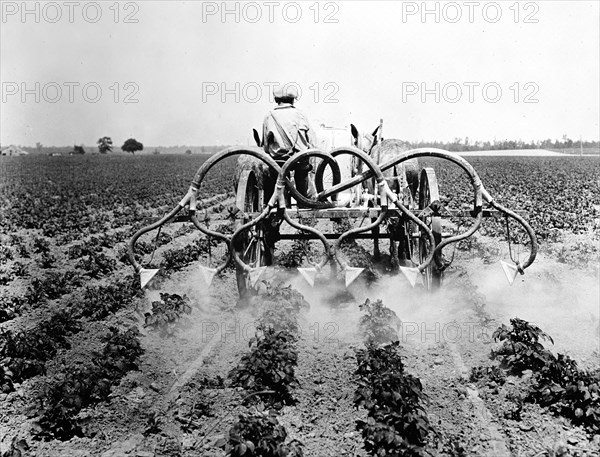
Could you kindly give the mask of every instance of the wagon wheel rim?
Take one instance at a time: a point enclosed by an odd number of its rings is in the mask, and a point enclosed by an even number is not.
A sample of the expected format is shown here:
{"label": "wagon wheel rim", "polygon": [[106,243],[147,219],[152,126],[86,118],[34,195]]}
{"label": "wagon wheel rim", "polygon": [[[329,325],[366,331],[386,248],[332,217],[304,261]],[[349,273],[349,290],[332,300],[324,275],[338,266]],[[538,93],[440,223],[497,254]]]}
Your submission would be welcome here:
{"label": "wagon wheel rim", "polygon": [[[434,168],[423,168],[419,182],[419,210],[424,210],[434,201],[439,201],[440,195]],[[435,258],[423,272],[424,287],[428,290],[438,289],[441,284],[442,272],[438,269]],[[418,241],[418,252],[419,262],[422,263],[435,246],[431,247],[429,238],[425,232],[420,230]],[[421,218],[433,232],[436,244],[440,242],[442,237],[441,228],[441,217],[435,216],[422,216]]]}
{"label": "wagon wheel rim", "polygon": [[[260,224],[248,230],[242,238],[241,246],[239,246],[238,251],[243,262],[253,268],[270,265],[270,261],[269,251],[266,240],[264,227]],[[262,210],[264,205],[264,195],[263,190],[259,188],[256,176],[251,170],[245,170],[241,175],[236,198],[236,205],[245,213],[253,213]],[[246,300],[255,293],[247,273],[240,267],[236,263],[236,275],[238,290],[241,299]]]}
{"label": "wagon wheel rim", "polygon": [[[314,178],[315,188],[318,193],[322,192],[324,190],[329,189],[340,182],[335,180],[333,172],[330,165],[324,160],[321,160],[316,168],[315,174]],[[338,194],[334,194],[330,196],[331,201],[336,201],[338,197]]]}

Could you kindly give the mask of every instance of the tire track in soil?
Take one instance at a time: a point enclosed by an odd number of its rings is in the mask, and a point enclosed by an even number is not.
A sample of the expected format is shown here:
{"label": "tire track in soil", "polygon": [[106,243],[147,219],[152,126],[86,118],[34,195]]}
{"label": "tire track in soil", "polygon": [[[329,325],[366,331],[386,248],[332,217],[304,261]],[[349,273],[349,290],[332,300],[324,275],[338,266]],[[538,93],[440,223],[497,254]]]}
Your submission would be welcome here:
{"label": "tire track in soil", "polygon": [[[510,457],[510,453],[507,446],[505,436],[497,427],[493,420],[490,420],[493,416],[486,406],[483,400],[480,398],[478,389],[471,382],[466,386],[467,398],[471,404],[476,416],[476,420],[481,424],[482,428],[487,429],[486,439],[489,435],[489,444],[491,455],[498,457]],[[450,343],[448,345],[449,351],[453,359],[454,365],[460,373],[461,378],[465,379],[469,378],[470,371],[464,363],[456,344]]]}
{"label": "tire track in soil", "polygon": [[[466,369],[460,360],[460,355],[448,344],[442,343],[427,345],[417,345],[406,341],[402,346],[403,358],[407,371],[421,379],[423,389],[429,400],[426,409],[431,423],[439,434],[441,441],[435,449],[430,438],[428,450],[435,455],[463,455],[478,456],[487,455],[497,457],[510,456],[505,444],[503,436],[489,419],[491,416],[478,396],[476,388],[464,381]],[[464,454],[454,454],[447,448],[450,446],[461,446],[464,450]]]}
{"label": "tire track in soil", "polygon": [[[598,356],[594,349],[599,337],[594,336],[594,322],[585,313],[598,308],[597,282],[592,286],[587,271],[559,264],[541,254],[536,260],[535,267],[524,280],[517,282],[510,289],[496,281],[494,267],[478,264],[469,267],[469,276],[479,284],[479,289],[487,299],[483,318],[488,324],[480,324],[480,328],[474,338],[457,340],[456,351],[468,369],[477,366],[495,366],[499,363],[490,361],[490,351],[493,347],[491,335],[500,324],[508,324],[509,319],[516,316],[521,317],[539,326],[554,338],[555,345],[548,345],[553,352],[565,352],[575,358],[583,368],[597,366]],[[483,414],[498,427],[510,455],[529,456],[554,455],[599,456],[600,434],[595,439],[581,427],[574,426],[569,420],[552,414],[548,409],[533,403],[523,402],[519,420],[510,417],[510,413],[515,407],[514,398],[523,397],[529,389],[529,376],[514,376],[508,375],[504,384],[489,381],[485,385],[479,384],[479,399],[484,405]],[[580,288],[572,291],[572,285],[576,280]],[[568,307],[563,306],[567,300],[571,300]]]}
{"label": "tire track in soil", "polygon": [[[471,334],[478,325],[478,319],[470,303],[466,298],[465,287],[450,277],[442,292],[427,293],[418,288],[414,289],[408,287],[399,278],[386,278],[370,292],[370,297],[383,299],[384,304],[395,312],[402,322],[399,332],[403,361],[408,372],[418,377],[429,400],[426,410],[432,425],[439,433],[440,442],[435,446],[433,436],[429,441],[428,451],[434,455],[511,456],[506,446],[505,437],[497,428],[496,421],[479,398],[475,386],[468,384],[469,371],[465,365],[461,354],[475,349],[470,342]],[[461,334],[453,333],[453,329],[460,329]],[[456,342],[461,343],[461,350],[457,350]],[[459,447],[463,449],[463,455],[456,451]]]}
{"label": "tire track in soil", "polygon": [[362,438],[355,428],[355,419],[367,417],[364,412],[355,410],[353,400],[355,385],[351,380],[356,367],[354,348],[361,343],[359,339],[340,338],[317,335],[317,329],[324,324],[320,322],[311,324],[304,322],[302,326],[302,337],[298,343],[299,361],[296,374],[301,387],[294,392],[298,402],[296,406],[286,408],[280,418],[290,433],[290,437],[298,439],[304,444],[305,456],[333,457],[338,456],[364,456],[368,455],[362,450]]}

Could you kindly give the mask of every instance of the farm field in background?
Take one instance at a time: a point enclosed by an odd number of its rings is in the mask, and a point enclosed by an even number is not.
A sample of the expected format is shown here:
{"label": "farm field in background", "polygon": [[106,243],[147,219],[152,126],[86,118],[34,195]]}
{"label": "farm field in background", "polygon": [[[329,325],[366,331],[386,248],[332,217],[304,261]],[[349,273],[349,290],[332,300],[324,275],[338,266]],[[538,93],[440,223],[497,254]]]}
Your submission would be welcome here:
{"label": "farm field in background", "polygon": [[[422,431],[408,455],[476,456],[481,455],[596,455],[600,444],[600,393],[597,379],[574,374],[589,389],[576,404],[550,402],[543,388],[528,397],[535,373],[519,376],[491,359],[493,330],[517,316],[535,323],[554,338],[556,350],[575,359],[582,371],[598,367],[598,243],[600,239],[600,160],[596,157],[468,157],[488,190],[504,206],[525,210],[541,244],[541,258],[513,288],[492,279],[491,249],[504,242],[502,225],[491,221],[485,222],[477,238],[459,248],[456,261],[445,288],[434,298],[417,289],[409,290],[399,277],[380,274],[374,284],[359,283],[348,294],[330,287],[310,289],[284,271],[277,278],[287,287],[267,283],[263,301],[254,309],[236,309],[235,271],[227,269],[209,290],[202,286],[195,261],[217,249],[188,224],[170,224],[156,239],[147,236],[142,243],[144,261],[161,268],[160,289],[142,292],[125,255],[126,241],[142,226],[170,210],[182,198],[198,168],[209,156],[185,155],[101,156],[59,156],[0,157],[0,416],[0,456],[194,456],[255,455],[243,428],[265,426],[279,440],[279,456],[369,456],[363,436],[385,444],[389,430],[373,430],[368,418],[382,399],[360,387],[374,384],[367,366],[380,358],[400,369],[399,385],[420,391],[413,400],[424,409],[416,418],[398,417]],[[224,212],[234,203],[233,178],[235,159],[213,168],[201,188],[201,207],[207,215]],[[470,205],[471,193],[459,168],[430,159],[419,163],[435,168],[444,205],[454,208]],[[276,385],[263,390],[252,368],[260,365],[260,351],[249,352],[249,344],[280,355]],[[264,403],[280,410],[278,418],[246,406],[248,393],[273,389],[282,396]],[[354,351],[368,338],[395,338],[401,343],[390,354]],[[481,330],[471,337],[452,340],[431,334],[450,323]],[[251,342],[256,323],[267,327],[274,317],[289,332]],[[294,244],[286,244],[279,260],[293,258]],[[412,375],[420,379],[422,392],[413,383]],[[469,253],[476,251],[484,260],[473,260]]]}

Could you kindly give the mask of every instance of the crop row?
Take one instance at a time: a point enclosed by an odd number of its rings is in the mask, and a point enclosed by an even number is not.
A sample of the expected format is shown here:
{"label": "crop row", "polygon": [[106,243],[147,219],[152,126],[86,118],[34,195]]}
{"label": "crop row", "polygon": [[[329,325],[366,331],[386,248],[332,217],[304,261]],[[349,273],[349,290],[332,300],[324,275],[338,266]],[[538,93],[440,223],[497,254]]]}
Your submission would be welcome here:
{"label": "crop row", "polygon": [[[173,207],[185,193],[196,170],[207,157],[165,157],[150,157],[142,159],[130,157],[71,157],[67,158],[29,157],[16,160],[3,160],[0,164],[3,180],[0,186],[0,230],[8,234],[21,229],[39,229],[44,236],[55,238],[61,245],[81,237],[137,223],[141,220],[154,217],[157,210]],[[210,173],[201,190],[200,198],[208,198],[216,194],[232,191],[230,176],[224,169],[233,170],[233,165],[223,164]]]}
{"label": "crop row", "polygon": [[[600,170],[596,157],[520,157],[516,158],[502,157],[469,157],[468,160],[477,171],[485,187],[498,202],[512,209],[528,211],[527,219],[540,239],[547,240],[556,229],[574,233],[585,233],[591,229],[597,230],[594,220],[600,216],[597,208],[600,203]],[[422,161],[423,165],[435,166],[440,192],[448,207],[459,207],[464,203],[472,203],[472,188],[465,173],[457,167],[436,162]],[[481,232],[491,235],[505,236],[505,229],[503,221],[485,221]]]}
{"label": "crop row", "polygon": [[93,353],[90,361],[79,365],[70,365],[52,379],[37,400],[39,406],[37,424],[35,432],[37,437],[45,439],[53,439],[68,440],[75,436],[83,436],[84,432],[77,416],[82,409],[90,405],[106,400],[111,391],[111,387],[119,382],[129,371],[137,369],[138,360],[143,352],[137,328],[133,327],[123,331],[115,327],[111,327],[108,334],[103,338],[105,343],[101,352]]}
{"label": "crop row", "polygon": [[[600,432],[600,368],[593,371],[579,369],[576,361],[564,354],[555,355],[542,344],[544,340],[553,343],[552,338],[535,325],[518,318],[510,319],[511,328],[502,324],[492,335],[494,340],[502,342],[502,346],[491,353],[491,357],[500,361],[499,368],[506,373],[522,375],[524,370],[532,370],[532,379],[525,400],[545,406],[555,413],[568,418],[576,425],[582,425],[594,434]],[[498,376],[498,368],[494,367],[485,375],[494,374],[502,380],[502,375]]]}
{"label": "crop row", "polygon": [[365,337],[365,348],[356,350],[357,366],[356,375],[358,384],[354,397],[354,404],[367,410],[367,420],[357,420],[357,428],[362,434],[365,449],[373,456],[390,455],[421,456],[426,455],[424,447],[427,443],[428,438],[434,435],[434,430],[429,421],[425,408],[428,399],[424,392],[420,379],[404,371],[397,333],[397,326],[400,322],[395,313],[383,305],[381,299],[374,302],[367,301],[359,307],[366,313],[361,317],[360,326]]}
{"label": "crop row", "polygon": [[[8,234],[22,228],[40,230],[43,235],[56,238],[57,243],[63,244],[84,236],[139,223],[174,205],[185,193],[195,171],[201,163],[196,157],[179,156],[135,157],[67,157],[63,158],[33,157],[4,160],[0,163],[3,179],[0,189],[0,230]],[[593,228],[600,196],[600,173],[595,158],[578,157],[558,158],[501,158],[475,157],[469,159],[480,175],[484,184],[497,201],[512,208],[528,211],[531,224],[540,238],[547,239],[555,228],[576,233],[581,233]],[[436,169],[441,193],[448,207],[458,207],[472,200],[472,191],[463,172],[456,166],[423,160],[422,165],[433,165]],[[201,198],[205,199],[218,194],[231,192],[231,178],[234,172],[235,161],[229,160],[211,170],[201,188]],[[491,222],[484,225],[484,232],[495,235],[504,234],[502,224]]]}
{"label": "crop row", "polygon": [[228,441],[222,444],[229,457],[252,457],[256,456],[271,457],[301,457],[303,453],[301,443],[293,440],[286,443],[287,432],[277,419],[277,412],[282,406],[296,404],[292,389],[298,385],[294,372],[298,357],[296,346],[298,335],[297,313],[307,305],[302,296],[290,287],[271,288],[265,296],[261,296],[262,312],[257,329],[257,335],[249,341],[250,351],[243,355],[239,364],[229,374],[232,386],[240,386],[249,394],[245,398],[245,403],[263,405],[240,415],[237,421],[229,431]]}
{"label": "crop row", "polygon": [[60,310],[55,312],[32,328],[24,330],[0,330],[0,389],[5,392],[13,391],[13,383],[22,381],[41,374],[45,374],[45,362],[55,356],[58,349],[70,349],[70,341],[68,337],[80,331],[83,327],[82,318],[88,318],[92,320],[100,320],[128,305],[139,295],[139,290],[131,285],[131,281],[124,280],[107,285],[86,287],[81,294],[67,299],[59,304]]}

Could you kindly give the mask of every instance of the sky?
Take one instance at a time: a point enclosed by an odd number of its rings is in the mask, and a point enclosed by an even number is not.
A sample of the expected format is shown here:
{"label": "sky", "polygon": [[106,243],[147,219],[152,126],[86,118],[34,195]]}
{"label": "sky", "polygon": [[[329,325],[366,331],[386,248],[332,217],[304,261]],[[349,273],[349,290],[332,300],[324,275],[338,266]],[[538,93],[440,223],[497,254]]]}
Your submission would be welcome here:
{"label": "sky", "polygon": [[599,140],[600,1],[513,1],[444,2],[432,1],[299,1],[232,2],[176,1],[90,1],[40,2],[1,1],[0,44],[0,79],[3,87],[0,115],[0,145],[94,145],[99,137],[110,136],[118,146],[131,136],[149,146],[252,144],[252,128],[260,129],[264,115],[273,105],[273,85],[295,84],[301,95],[296,104],[315,124],[344,127],[353,122],[360,130],[371,131],[384,119],[383,137],[410,140],[450,140],[468,137],[472,140],[516,139],[535,140],[569,138]]}

